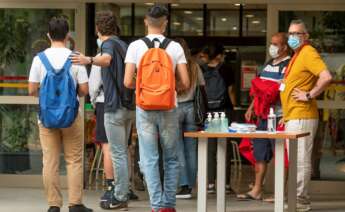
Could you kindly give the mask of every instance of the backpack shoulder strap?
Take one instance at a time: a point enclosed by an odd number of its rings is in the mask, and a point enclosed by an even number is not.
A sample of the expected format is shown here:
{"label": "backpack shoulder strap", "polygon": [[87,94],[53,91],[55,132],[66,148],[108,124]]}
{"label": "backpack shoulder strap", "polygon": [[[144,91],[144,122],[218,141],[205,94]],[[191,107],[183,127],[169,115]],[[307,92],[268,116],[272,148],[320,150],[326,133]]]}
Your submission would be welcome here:
{"label": "backpack shoulder strap", "polygon": [[150,38],[144,37],[140,39],[146,44],[149,49],[154,48],[154,42],[153,42],[149,39]]}
{"label": "backpack shoulder strap", "polygon": [[168,38],[165,38],[161,44],[160,44],[159,48],[164,49],[165,50],[168,46],[172,40]]}
{"label": "backpack shoulder strap", "polygon": [[126,54],[125,50],[122,48],[121,44],[117,41],[115,40],[117,39],[112,39],[114,42],[115,51],[120,55],[122,60],[125,60]]}
{"label": "backpack shoulder strap", "polygon": [[69,55],[63,66],[62,70],[67,71],[69,71],[71,69],[72,63],[70,59],[70,57]]}
{"label": "backpack shoulder strap", "polygon": [[44,52],[40,52],[39,54],[38,52],[38,56],[40,59],[45,68],[46,68],[47,72],[53,71],[54,69],[48,59],[45,53]]}

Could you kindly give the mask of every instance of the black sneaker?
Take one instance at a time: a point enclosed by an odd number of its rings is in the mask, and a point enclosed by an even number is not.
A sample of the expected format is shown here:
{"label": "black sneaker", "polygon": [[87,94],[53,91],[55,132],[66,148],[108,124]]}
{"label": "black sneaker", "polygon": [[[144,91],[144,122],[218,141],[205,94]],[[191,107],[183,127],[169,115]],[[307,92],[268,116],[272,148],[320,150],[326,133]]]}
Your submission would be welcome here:
{"label": "black sneaker", "polygon": [[139,198],[133,191],[132,189],[129,189],[128,198],[130,200],[138,200]]}
{"label": "black sneaker", "polygon": [[100,202],[107,201],[111,201],[112,197],[114,194],[114,189],[115,189],[113,181],[109,181],[108,183],[107,181],[108,186],[107,189],[103,195],[101,196],[100,201]]}
{"label": "black sneaker", "polygon": [[49,208],[47,212],[60,212],[60,208],[56,206],[53,206],[49,207]]}
{"label": "black sneaker", "polygon": [[191,199],[192,197],[192,189],[191,189],[187,186],[182,186],[180,190],[176,195],[176,198],[179,199]]}
{"label": "black sneaker", "polygon": [[106,201],[100,202],[100,207],[103,209],[114,209],[127,210],[128,208],[128,202],[126,201],[120,201],[118,200],[113,196],[111,200],[110,201]]}
{"label": "black sneaker", "polygon": [[93,210],[84,206],[85,205],[75,205],[73,206],[69,206],[69,212],[93,212]]}

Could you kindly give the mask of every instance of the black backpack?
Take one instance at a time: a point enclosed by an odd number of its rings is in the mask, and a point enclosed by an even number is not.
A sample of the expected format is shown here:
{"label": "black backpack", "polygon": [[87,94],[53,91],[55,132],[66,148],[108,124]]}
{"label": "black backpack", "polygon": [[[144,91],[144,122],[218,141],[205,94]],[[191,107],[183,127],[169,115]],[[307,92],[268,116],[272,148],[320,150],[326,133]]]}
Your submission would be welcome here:
{"label": "black backpack", "polygon": [[[109,39],[109,40],[113,42],[114,46],[114,52],[116,52],[120,55],[122,62],[120,63],[116,63],[116,68],[118,69],[114,71],[112,75],[115,83],[116,88],[115,89],[118,96],[120,96],[121,104],[121,106],[126,108],[130,110],[135,110],[136,106],[135,101],[135,91],[134,89],[130,89],[125,87],[123,82],[124,80],[125,70],[125,66],[124,62],[126,54],[126,48],[121,45],[119,40],[113,37]],[[112,59],[115,60],[115,58]]]}
{"label": "black backpack", "polygon": [[202,66],[203,74],[205,80],[206,86],[206,90],[208,105],[208,109],[214,110],[215,109],[221,109],[225,107],[225,103],[227,90],[226,85],[223,78],[220,73],[219,70],[222,65],[222,64],[217,65],[214,69],[210,70],[210,69],[207,64],[206,64]]}

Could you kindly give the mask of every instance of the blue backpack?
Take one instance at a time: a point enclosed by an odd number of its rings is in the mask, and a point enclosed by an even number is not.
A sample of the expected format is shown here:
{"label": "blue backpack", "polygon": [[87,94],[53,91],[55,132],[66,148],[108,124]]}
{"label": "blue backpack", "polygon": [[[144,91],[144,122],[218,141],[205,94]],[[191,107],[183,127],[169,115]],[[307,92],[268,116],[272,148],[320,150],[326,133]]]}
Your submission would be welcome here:
{"label": "blue backpack", "polygon": [[70,69],[72,65],[71,60],[68,58],[65,63],[61,70],[55,70],[50,63],[44,52],[40,52],[38,55],[40,59],[47,71],[47,73],[40,86],[39,97],[39,118],[45,128],[66,128],[70,127],[73,123],[78,113],[79,103],[77,97],[77,91],[72,77],[70,73]]}

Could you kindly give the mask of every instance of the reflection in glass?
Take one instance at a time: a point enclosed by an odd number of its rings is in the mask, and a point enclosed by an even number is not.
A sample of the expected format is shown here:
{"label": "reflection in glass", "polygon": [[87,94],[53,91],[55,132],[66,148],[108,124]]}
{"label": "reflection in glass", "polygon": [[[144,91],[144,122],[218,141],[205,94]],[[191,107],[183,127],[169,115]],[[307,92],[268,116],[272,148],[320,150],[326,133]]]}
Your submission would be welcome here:
{"label": "reflection in glass", "polygon": [[170,25],[171,29],[171,34],[174,36],[202,36],[203,34],[203,11],[201,10],[197,10],[193,9],[189,10],[185,9],[178,9],[171,11],[171,21]]}
{"label": "reflection in glass", "polygon": [[279,14],[279,30],[287,32],[291,20],[296,19],[300,19],[304,21],[309,31],[312,43],[319,51],[324,52],[330,53],[345,52],[345,22],[343,21],[345,18],[345,12],[335,11],[330,12],[320,11],[280,11]]}
{"label": "reflection in glass", "polygon": [[209,19],[210,17],[209,26],[210,24],[209,29],[208,35],[211,36],[239,36],[239,11],[237,10],[210,10],[209,13]]}
{"label": "reflection in glass", "polygon": [[42,169],[42,156],[38,131],[36,106],[22,105],[0,105],[0,173],[5,174],[40,174]]}
{"label": "reflection in glass", "polygon": [[266,10],[244,10],[244,13],[242,21],[243,27],[243,31],[242,29],[243,36],[265,36],[266,34],[266,21],[267,17]]}
{"label": "reflection in glass", "polygon": [[[36,53],[45,49],[50,45],[46,36],[47,32],[48,21],[55,16],[65,16],[68,20],[70,25],[70,29],[72,37],[75,37],[74,28],[74,10],[63,10],[51,9],[47,10],[33,9],[0,9],[0,91],[0,95],[27,95],[27,80],[32,60]],[[72,44],[70,41],[68,45]]]}

